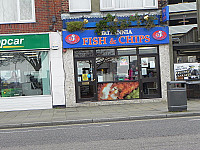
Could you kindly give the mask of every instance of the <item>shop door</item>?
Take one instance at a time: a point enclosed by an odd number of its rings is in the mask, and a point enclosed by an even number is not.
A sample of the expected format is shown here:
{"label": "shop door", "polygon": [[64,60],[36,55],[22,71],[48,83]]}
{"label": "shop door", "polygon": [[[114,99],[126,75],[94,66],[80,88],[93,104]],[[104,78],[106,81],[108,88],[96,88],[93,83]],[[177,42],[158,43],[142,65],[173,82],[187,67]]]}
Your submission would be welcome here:
{"label": "shop door", "polygon": [[139,66],[140,76],[140,92],[141,98],[157,98],[161,97],[160,79],[160,72],[159,67],[158,56],[157,55],[151,56],[147,55],[145,56],[140,56],[139,59],[140,68]]}
{"label": "shop door", "polygon": [[76,91],[76,96],[77,102],[88,101],[93,101],[97,100],[96,85],[96,76],[94,70],[95,65],[94,63],[94,59],[78,59],[76,60],[75,61],[75,67]]}

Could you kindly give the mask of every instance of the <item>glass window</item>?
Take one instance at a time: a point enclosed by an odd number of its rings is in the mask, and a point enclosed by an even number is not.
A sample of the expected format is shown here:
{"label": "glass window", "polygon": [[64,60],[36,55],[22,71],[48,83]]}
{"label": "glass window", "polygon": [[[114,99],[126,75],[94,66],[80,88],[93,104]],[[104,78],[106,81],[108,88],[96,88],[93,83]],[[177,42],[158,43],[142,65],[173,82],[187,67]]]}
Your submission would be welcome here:
{"label": "glass window", "polygon": [[117,49],[118,55],[131,55],[136,54],[136,48],[119,48]]}
{"label": "glass window", "polygon": [[69,11],[72,12],[78,12],[91,11],[91,0],[69,0]]}
{"label": "glass window", "polygon": [[100,57],[96,58],[96,60],[97,76],[98,82],[105,82],[118,81],[122,81],[137,80],[138,78],[138,73],[137,60],[137,56],[123,56],[119,57]]}
{"label": "glass window", "polygon": [[100,50],[96,50],[96,56],[109,56],[113,55],[114,57],[115,53],[115,49],[98,49]]}
{"label": "glass window", "polygon": [[35,15],[34,0],[1,0],[0,3],[0,23],[10,23],[27,22],[35,22]]}
{"label": "glass window", "polygon": [[48,52],[42,51],[32,51],[28,52],[18,52],[4,53],[0,53],[0,88],[1,94],[0,92],[1,97],[9,97],[19,96],[40,95],[49,95],[50,93],[50,84],[49,69],[49,65]]}
{"label": "glass window", "polygon": [[144,54],[157,53],[157,47],[139,47],[139,54]]}
{"label": "glass window", "polygon": [[94,55],[94,51],[92,50],[74,50],[74,57],[79,58],[90,57],[94,56],[93,53]]}
{"label": "glass window", "polygon": [[143,9],[158,8],[158,0],[138,0],[140,1],[136,0],[100,0],[100,7],[101,11],[112,10],[128,10],[139,9]]}
{"label": "glass window", "polygon": [[141,60],[141,65],[142,69],[141,67],[142,77],[145,78],[153,78],[158,77],[158,74],[156,68],[156,62],[155,57],[142,57]]}

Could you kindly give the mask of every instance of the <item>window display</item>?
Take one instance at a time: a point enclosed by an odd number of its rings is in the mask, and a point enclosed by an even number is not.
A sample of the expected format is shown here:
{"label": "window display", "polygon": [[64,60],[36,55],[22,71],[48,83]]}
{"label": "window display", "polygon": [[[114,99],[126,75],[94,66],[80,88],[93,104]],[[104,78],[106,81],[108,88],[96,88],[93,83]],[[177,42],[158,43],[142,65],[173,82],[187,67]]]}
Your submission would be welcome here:
{"label": "window display", "polygon": [[50,94],[50,90],[49,65],[48,52],[44,51],[30,51],[28,52],[16,52],[4,53],[0,53],[0,80],[1,84],[0,88],[1,92],[1,97],[25,96],[34,95],[48,95]]}
{"label": "window display", "polygon": [[174,64],[175,78],[175,80],[181,80],[200,79],[200,63],[177,63],[179,64]]}
{"label": "window display", "polygon": [[[75,64],[76,82],[77,100],[78,102],[87,101],[117,100],[128,99],[144,98],[155,97],[160,97],[160,90],[159,77],[158,54],[154,54],[158,52],[158,47],[141,47],[136,47],[132,48],[118,48],[104,49],[82,50],[74,50]],[[90,56],[86,57],[87,52],[90,52]],[[139,54],[140,51],[145,54]]]}

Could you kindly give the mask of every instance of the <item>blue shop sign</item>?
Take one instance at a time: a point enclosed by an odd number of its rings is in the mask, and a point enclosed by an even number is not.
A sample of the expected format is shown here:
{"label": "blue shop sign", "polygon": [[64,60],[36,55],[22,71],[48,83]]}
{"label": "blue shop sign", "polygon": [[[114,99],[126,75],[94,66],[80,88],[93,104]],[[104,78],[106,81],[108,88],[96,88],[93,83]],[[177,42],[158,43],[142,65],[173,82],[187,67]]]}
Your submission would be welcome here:
{"label": "blue shop sign", "polygon": [[165,6],[167,7],[162,8],[162,22],[170,21],[169,20],[169,6]]}
{"label": "blue shop sign", "polygon": [[165,27],[155,27],[148,30],[149,29],[143,28],[131,28],[124,30],[119,30],[117,31],[117,35],[113,35],[108,31],[103,31],[101,36],[98,36],[95,32],[95,30],[93,30],[77,31],[72,33],[67,31],[62,31],[63,37],[63,48],[82,48],[97,47],[101,47],[122,46],[142,45],[161,44],[168,44],[169,42],[169,30],[167,26]]}

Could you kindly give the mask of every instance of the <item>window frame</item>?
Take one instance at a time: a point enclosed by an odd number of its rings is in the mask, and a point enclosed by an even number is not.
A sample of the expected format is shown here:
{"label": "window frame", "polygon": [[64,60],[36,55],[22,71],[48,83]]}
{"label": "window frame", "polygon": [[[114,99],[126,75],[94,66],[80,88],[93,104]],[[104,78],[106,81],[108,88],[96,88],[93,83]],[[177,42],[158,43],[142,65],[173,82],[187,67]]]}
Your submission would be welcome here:
{"label": "window frame", "polygon": [[112,7],[107,8],[103,8],[103,1],[106,1],[104,0],[100,0],[100,11],[107,11],[122,10],[131,10],[146,9],[158,9],[158,0],[155,0],[155,6],[146,6],[145,3],[146,0],[143,0],[143,6],[141,7],[131,8],[133,9],[129,8],[115,8],[115,2],[114,4],[115,0],[112,0],[112,5],[113,3]]}
{"label": "window frame", "polygon": [[69,0],[69,12],[91,12],[91,0],[89,0],[89,9],[74,9],[70,7],[72,7],[70,3],[70,1],[74,1],[73,0]]}
{"label": "window frame", "polygon": [[30,20],[21,20],[20,17],[20,2],[19,1],[21,0],[17,0],[17,21],[13,21],[7,22],[9,21],[1,22],[0,23],[1,24],[7,24],[22,23],[32,23],[36,22],[35,11],[35,0],[31,0],[32,2],[32,19]]}

